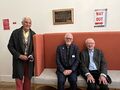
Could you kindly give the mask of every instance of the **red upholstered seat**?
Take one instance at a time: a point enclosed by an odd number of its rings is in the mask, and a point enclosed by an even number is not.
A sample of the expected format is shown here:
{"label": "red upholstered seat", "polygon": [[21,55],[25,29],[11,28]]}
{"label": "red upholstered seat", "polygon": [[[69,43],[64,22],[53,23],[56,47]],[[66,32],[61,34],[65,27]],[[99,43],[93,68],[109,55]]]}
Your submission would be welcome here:
{"label": "red upholstered seat", "polygon": [[[84,44],[85,39],[89,37],[95,38],[94,39],[96,42],[96,48],[98,48],[102,50],[108,63],[108,69],[111,70],[120,70],[120,40],[119,42],[120,38],[120,32],[76,32],[78,33],[73,33],[74,38],[74,42],[79,46],[80,50],[83,50],[85,45]],[[56,50],[57,46],[63,43],[64,41],[64,37],[65,33],[50,33],[46,34],[40,35],[35,35],[33,39],[34,39],[34,43],[35,57],[35,73],[36,75],[40,75],[40,74],[44,68],[56,68],[56,63],[55,59],[56,55]]]}

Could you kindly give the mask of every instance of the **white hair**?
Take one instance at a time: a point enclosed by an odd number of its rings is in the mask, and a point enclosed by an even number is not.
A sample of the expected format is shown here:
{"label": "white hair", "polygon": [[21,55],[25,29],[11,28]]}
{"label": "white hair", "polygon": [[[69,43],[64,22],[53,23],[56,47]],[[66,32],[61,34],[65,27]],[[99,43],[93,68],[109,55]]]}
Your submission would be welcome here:
{"label": "white hair", "polygon": [[70,33],[66,33],[64,37],[65,37],[65,38],[69,36],[69,37],[73,38],[73,35]]}
{"label": "white hair", "polygon": [[85,41],[86,45],[88,42],[89,41],[93,41],[95,43],[94,39],[92,38],[87,38]]}
{"label": "white hair", "polygon": [[23,24],[25,20],[28,19],[31,21],[31,18],[28,16],[24,17],[23,16],[22,22]]}

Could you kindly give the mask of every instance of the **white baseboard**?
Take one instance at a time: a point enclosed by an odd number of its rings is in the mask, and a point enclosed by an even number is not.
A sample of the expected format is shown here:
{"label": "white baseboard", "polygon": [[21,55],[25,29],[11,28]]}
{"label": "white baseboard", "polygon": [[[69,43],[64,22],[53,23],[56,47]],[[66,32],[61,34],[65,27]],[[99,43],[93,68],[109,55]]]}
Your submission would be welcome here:
{"label": "white baseboard", "polygon": [[[15,82],[15,78],[14,80],[11,75],[0,75],[0,82]],[[33,83],[35,82],[33,77],[31,80],[32,84]]]}
{"label": "white baseboard", "polygon": [[0,75],[0,83],[1,81],[6,82],[15,82],[15,80],[11,78],[13,77],[10,75]]}

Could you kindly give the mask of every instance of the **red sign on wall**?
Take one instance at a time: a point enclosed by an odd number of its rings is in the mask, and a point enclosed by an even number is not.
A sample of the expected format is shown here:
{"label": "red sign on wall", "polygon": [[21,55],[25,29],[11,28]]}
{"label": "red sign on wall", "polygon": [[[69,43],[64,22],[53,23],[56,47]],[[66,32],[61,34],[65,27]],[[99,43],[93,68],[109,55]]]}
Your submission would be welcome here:
{"label": "red sign on wall", "polygon": [[3,19],[3,29],[6,30],[10,30],[9,21],[9,19]]}
{"label": "red sign on wall", "polygon": [[106,19],[107,9],[96,9],[95,12],[95,25],[93,26],[98,27],[102,27],[106,26]]}

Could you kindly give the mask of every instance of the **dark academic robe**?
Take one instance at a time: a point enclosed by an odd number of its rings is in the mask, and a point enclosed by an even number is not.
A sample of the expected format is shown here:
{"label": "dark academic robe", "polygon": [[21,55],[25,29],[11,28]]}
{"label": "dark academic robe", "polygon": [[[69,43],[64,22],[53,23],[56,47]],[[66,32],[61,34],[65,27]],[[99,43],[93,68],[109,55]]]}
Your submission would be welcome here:
{"label": "dark academic robe", "polygon": [[[24,63],[28,63],[29,67],[29,78],[31,78],[34,74],[34,60],[33,62],[27,61],[23,61],[19,59],[20,54],[24,54],[25,47],[23,41],[23,27],[20,28],[15,30],[14,30],[11,35],[9,40],[8,47],[9,50],[13,56],[13,65],[12,63],[13,68],[13,72],[12,76],[13,78],[17,78],[22,79],[23,77],[24,71],[23,67]],[[29,36],[30,39],[29,44],[28,55],[33,55],[33,35],[36,33],[34,32],[30,29],[30,38]]]}

